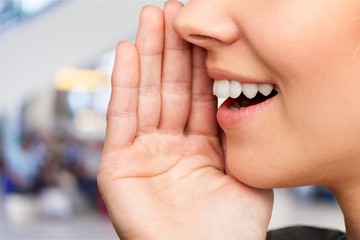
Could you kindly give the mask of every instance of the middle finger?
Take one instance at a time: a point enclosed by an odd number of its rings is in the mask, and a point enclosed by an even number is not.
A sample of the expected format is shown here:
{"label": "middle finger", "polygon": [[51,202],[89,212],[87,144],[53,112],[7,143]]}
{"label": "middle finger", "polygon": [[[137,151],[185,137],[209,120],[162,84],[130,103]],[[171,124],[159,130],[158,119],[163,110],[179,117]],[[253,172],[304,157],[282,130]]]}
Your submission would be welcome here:
{"label": "middle finger", "polygon": [[164,9],[165,21],[165,42],[163,58],[162,87],[161,95],[162,99],[160,126],[161,129],[171,132],[183,132],[190,112],[191,92],[191,49],[190,44],[184,41],[174,30],[172,24],[175,15],[183,5],[179,2],[175,1],[168,1],[165,5]]}

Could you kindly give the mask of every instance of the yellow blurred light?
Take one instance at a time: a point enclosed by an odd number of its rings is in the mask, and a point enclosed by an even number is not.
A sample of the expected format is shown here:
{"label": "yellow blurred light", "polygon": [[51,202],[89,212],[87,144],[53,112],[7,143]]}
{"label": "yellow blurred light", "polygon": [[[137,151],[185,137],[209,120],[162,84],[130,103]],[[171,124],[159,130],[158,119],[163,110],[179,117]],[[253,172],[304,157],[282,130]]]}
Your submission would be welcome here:
{"label": "yellow blurred light", "polygon": [[109,77],[105,75],[102,71],[98,70],[84,69],[79,69],[71,67],[66,67],[59,70],[55,75],[55,88],[60,91],[68,91],[89,92],[93,92],[98,90],[109,85],[110,81]]}

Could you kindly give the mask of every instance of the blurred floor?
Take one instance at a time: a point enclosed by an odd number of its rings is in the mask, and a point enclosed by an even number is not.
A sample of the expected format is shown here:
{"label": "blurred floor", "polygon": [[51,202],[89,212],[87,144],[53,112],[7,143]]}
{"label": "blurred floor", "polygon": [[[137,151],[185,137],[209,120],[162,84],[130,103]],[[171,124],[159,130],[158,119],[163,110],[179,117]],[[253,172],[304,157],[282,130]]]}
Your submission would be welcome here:
{"label": "blurred floor", "polygon": [[88,213],[67,220],[59,221],[61,220],[55,221],[37,220],[25,225],[12,225],[5,221],[0,222],[1,228],[0,239],[117,239],[116,233],[115,233],[109,220],[103,216],[95,213]]}
{"label": "blurred floor", "polygon": [[[5,219],[3,205],[0,199],[0,239],[117,239],[117,235],[113,229],[110,221],[105,215],[93,211],[85,213],[69,218],[61,220],[41,219],[37,218],[22,224],[11,224]],[[275,190],[275,202],[273,216],[270,225],[270,229],[293,225],[308,225],[345,230],[341,212],[337,204],[333,202],[325,203],[304,202],[297,199],[287,190]]]}
{"label": "blurred floor", "polygon": [[109,220],[103,216],[95,213],[88,213],[67,220],[59,221],[51,220],[53,221],[39,220],[33,221],[24,225],[12,225],[5,222],[0,222],[1,228],[0,239],[118,239],[113,229]]}
{"label": "blurred floor", "polygon": [[[96,210],[85,211],[80,214],[76,214],[70,217],[60,219],[56,219],[35,217],[26,219],[9,221],[6,217],[4,206],[4,198],[0,198],[0,239],[118,239],[109,219],[105,214],[94,211]],[[28,212],[23,214],[25,215],[29,213]]]}

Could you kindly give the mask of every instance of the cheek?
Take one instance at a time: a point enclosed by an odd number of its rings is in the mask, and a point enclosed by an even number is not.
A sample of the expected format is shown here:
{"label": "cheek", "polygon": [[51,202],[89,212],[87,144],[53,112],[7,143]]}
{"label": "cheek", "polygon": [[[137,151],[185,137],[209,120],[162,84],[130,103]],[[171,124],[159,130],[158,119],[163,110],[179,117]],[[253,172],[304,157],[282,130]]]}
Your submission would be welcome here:
{"label": "cheek", "polygon": [[[352,167],[350,159],[356,159],[360,154],[360,53],[354,54],[360,43],[359,22],[349,21],[357,16],[358,12],[341,5],[339,1],[328,2],[325,10],[323,6],[324,2],[303,1],[299,4],[312,4],[311,13],[294,12],[290,6],[295,1],[289,1],[285,8],[274,9],[271,16],[265,12],[263,22],[246,22],[244,30],[247,39],[259,57],[271,71],[281,91],[281,102],[274,108],[266,121],[255,121],[240,129],[225,130],[227,137],[227,164],[233,176],[249,185],[260,188],[287,187],[311,184],[324,184],[345,173]],[[309,9],[308,5],[297,9]]]}
{"label": "cheek", "polygon": [[272,69],[275,77],[280,77],[284,82],[300,75],[308,75],[315,76],[318,72],[322,72],[333,69],[334,65],[339,61],[339,57],[351,57],[359,47],[360,39],[360,22],[359,18],[360,14],[360,2],[356,0],[350,0],[351,3],[339,1],[287,1],[272,3],[267,3],[264,7],[259,10],[254,10],[261,18],[256,21],[252,21],[254,16],[241,19],[244,34],[249,42],[253,49],[265,63],[268,66]]}
{"label": "cheek", "polygon": [[304,185],[327,185],[334,177],[347,172],[352,168],[352,163],[360,154],[360,98],[358,92],[360,88],[360,78],[352,80],[350,75],[344,76],[348,81],[329,78],[316,80],[309,77],[296,84],[291,85],[281,93],[278,104],[265,113],[266,118],[258,118],[237,129],[231,129],[225,130],[227,138],[227,156],[228,166],[234,176],[241,181],[249,185],[260,188],[289,187]]}
{"label": "cheek", "polygon": [[314,169],[312,165],[314,162],[304,158],[303,147],[296,137],[291,134],[292,131],[279,126],[280,121],[273,119],[267,123],[260,126],[256,123],[248,124],[246,128],[242,128],[242,130],[229,130],[225,131],[227,136],[227,152],[226,157],[227,165],[231,173],[235,178],[248,185],[259,188],[290,187],[304,184],[304,179],[308,180],[311,175],[310,169]]}
{"label": "cheek", "polygon": [[[278,103],[264,113],[264,117],[258,116],[247,123],[235,129],[225,129],[227,140],[227,164],[234,177],[247,184],[258,188],[291,187],[302,185],[326,185],[338,174],[346,173],[349,169],[353,168],[352,164],[360,155],[360,93],[360,79],[343,74],[343,78],[333,78],[313,79],[309,77],[300,82],[295,83],[280,93]],[[344,72],[356,72],[360,67],[353,64],[354,69],[349,69]]]}

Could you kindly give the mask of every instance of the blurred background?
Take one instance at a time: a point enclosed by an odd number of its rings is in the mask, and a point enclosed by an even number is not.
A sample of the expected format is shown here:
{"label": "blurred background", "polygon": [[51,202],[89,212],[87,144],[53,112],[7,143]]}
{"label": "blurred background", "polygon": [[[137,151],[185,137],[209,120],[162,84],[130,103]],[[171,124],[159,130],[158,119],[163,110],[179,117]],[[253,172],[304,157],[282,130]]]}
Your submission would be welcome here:
{"label": "blurred background", "polygon": [[[133,40],[136,33],[139,12],[144,5],[151,4],[162,6],[165,1],[105,0],[80,0],[76,1],[48,0],[0,0],[0,182],[0,239],[117,239],[96,184],[96,173],[103,144],[106,121],[105,116],[110,94],[110,77],[114,59],[114,49],[118,41],[124,39]],[[325,189],[315,186],[302,188],[275,190],[275,206],[270,228],[276,228],[296,224],[320,226],[345,230],[342,216],[334,197]]]}

